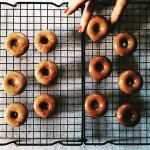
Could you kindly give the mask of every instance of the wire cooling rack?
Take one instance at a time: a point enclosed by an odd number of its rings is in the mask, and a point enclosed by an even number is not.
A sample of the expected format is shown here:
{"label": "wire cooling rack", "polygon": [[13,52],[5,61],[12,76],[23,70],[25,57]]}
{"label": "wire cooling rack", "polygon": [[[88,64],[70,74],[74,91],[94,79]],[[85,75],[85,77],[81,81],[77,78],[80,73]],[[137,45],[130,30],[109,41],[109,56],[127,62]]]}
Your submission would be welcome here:
{"label": "wire cooling rack", "polygon": [[[63,12],[66,7],[66,4],[57,5],[52,3],[17,3],[16,5],[12,5],[4,3],[0,3],[0,77],[0,133],[1,145],[12,143],[19,145],[51,145],[56,143],[60,143],[66,145],[80,145],[84,143],[90,145],[95,144],[99,145],[108,143],[119,144],[150,144],[149,132],[150,128],[150,111],[150,91],[149,93],[150,86],[150,40],[150,3],[133,3],[129,4],[122,18],[113,33],[111,33],[102,41],[95,43],[91,42],[86,33],[80,34],[77,31],[82,13],[82,9],[80,9],[74,14],[68,17]],[[139,71],[143,77],[144,81],[143,87],[138,93],[131,96],[126,95],[121,92],[117,84],[118,76],[124,69],[134,69]],[[28,83],[26,90],[18,96],[12,97],[6,94],[2,89],[1,82],[4,75],[10,70],[18,70],[26,75]],[[119,124],[115,117],[115,113],[119,105],[127,101],[134,102],[141,111],[141,120],[139,124],[133,128],[126,128]],[[59,76],[56,82],[48,87],[43,86],[37,83],[34,76],[34,68],[41,60],[52,60],[59,66]],[[89,76],[88,69],[88,64],[91,58],[98,55],[106,55],[113,62],[113,70],[111,75],[100,83],[96,82]],[[8,34],[15,31],[24,33],[29,37],[30,45],[28,52],[20,58],[14,58],[4,49],[4,41]],[[108,111],[104,116],[93,119],[84,112],[84,101],[87,96],[94,92],[100,92],[106,95],[109,103]],[[115,36],[120,32],[124,32],[127,31],[135,35],[138,41],[138,47],[136,52],[130,57],[119,57],[113,49],[112,42]],[[36,97],[42,93],[49,93],[56,97],[58,104],[58,111],[54,116],[48,119],[41,119],[33,112],[33,103]],[[3,117],[4,115],[4,111],[8,104],[17,101],[24,103],[27,107],[29,111],[29,116],[25,124],[19,127],[14,128],[6,124]],[[50,29],[54,30],[58,38],[59,43],[55,50],[48,54],[42,54],[35,49],[34,44],[34,37],[37,31],[42,30],[43,29]],[[111,6],[108,7],[104,6],[94,13],[96,14],[100,14],[109,18],[113,7]]]}
{"label": "wire cooling rack", "polygon": [[[27,78],[27,88],[21,95],[13,97],[5,94],[1,86],[0,93],[0,135],[1,139],[7,139],[8,141],[17,140],[16,143],[20,145],[46,145],[53,144],[58,142],[64,144],[80,144],[82,137],[82,89],[82,46],[81,35],[76,30],[78,27],[81,15],[81,10],[78,11],[70,17],[68,18],[63,12],[66,7],[66,4],[58,6],[53,4],[39,3],[19,3],[14,7],[3,4],[0,5],[1,12],[0,13],[1,16],[0,21],[1,22],[0,29],[1,33],[0,38],[0,52],[1,60],[0,64],[1,68],[1,72],[0,79],[2,80],[3,76],[9,71],[14,70],[20,70]],[[30,44],[28,52],[19,59],[11,56],[4,48],[4,41],[8,34],[15,31],[16,32],[21,32],[25,34],[29,37]],[[18,101],[24,103],[27,107],[29,111],[29,116],[25,124],[17,128],[14,128],[6,124],[3,117],[4,115],[4,110],[9,103]],[[50,86],[41,86],[36,80],[34,76],[34,70],[36,65],[43,60],[50,60],[56,63],[59,69],[59,76],[56,82]],[[48,119],[41,119],[33,112],[33,103],[36,97],[42,93],[50,93],[55,97],[58,103],[58,109],[55,115]],[[55,50],[48,54],[42,54],[36,50],[33,42],[36,32],[43,29],[51,29],[56,33],[59,42]]]}
{"label": "wire cooling rack", "polygon": [[[100,92],[107,96],[108,102],[108,112],[104,116],[92,119],[85,113],[85,129],[84,136],[87,140],[86,144],[106,144],[107,142],[115,144],[146,144],[150,144],[150,107],[150,70],[150,8],[150,3],[132,3],[128,5],[128,6],[124,14],[116,28],[113,33],[109,34],[105,39],[100,42],[96,43],[92,43],[86,34],[85,39],[85,97],[94,92]],[[120,73],[127,69],[131,69],[136,70],[140,72],[142,76],[144,81],[142,89],[136,94],[130,96],[125,94],[121,92],[118,86],[118,77]],[[100,83],[94,81],[89,75],[88,70],[88,66],[90,59],[98,55],[105,55],[112,61],[113,65],[113,70],[111,75],[105,80]],[[141,119],[140,123],[136,126],[131,128],[127,128],[119,124],[115,116],[118,106],[125,102],[131,102],[135,104],[139,108],[141,112]],[[126,57],[119,57],[114,50],[112,41],[116,35],[121,32],[129,32],[133,34],[137,39],[138,43],[138,47],[136,51],[132,56]],[[113,7],[106,7],[105,9],[99,8],[100,11],[95,12],[95,14],[100,14],[105,16],[109,18]]]}

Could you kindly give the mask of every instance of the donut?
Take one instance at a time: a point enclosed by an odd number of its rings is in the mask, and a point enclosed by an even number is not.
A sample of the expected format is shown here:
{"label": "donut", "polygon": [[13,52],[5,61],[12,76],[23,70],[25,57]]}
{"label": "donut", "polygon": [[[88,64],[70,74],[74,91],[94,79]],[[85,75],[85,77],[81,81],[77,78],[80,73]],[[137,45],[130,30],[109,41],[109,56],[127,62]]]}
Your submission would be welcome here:
{"label": "donut", "polygon": [[54,81],[58,76],[58,68],[56,64],[54,62],[50,61],[43,61],[41,62],[36,66],[35,71],[35,76],[38,82],[44,85],[48,85]]}
{"label": "donut", "polygon": [[134,54],[132,53],[136,50],[137,46],[137,41],[136,39],[132,34],[128,33],[121,33],[117,35],[114,39],[113,45],[116,52],[121,56],[128,56],[132,54]]}
{"label": "donut", "polygon": [[100,94],[92,93],[94,94],[91,94],[86,98],[84,106],[85,106],[85,110],[88,114],[88,115],[92,117],[96,117],[101,116],[105,114],[107,110],[108,104],[107,100],[104,95]]}
{"label": "donut", "polygon": [[55,98],[51,95],[49,94],[42,94],[38,96],[34,102],[34,110],[37,115],[42,118],[47,118],[51,116],[56,112],[57,106]]}
{"label": "donut", "polygon": [[143,80],[142,77],[139,72],[132,70],[127,70],[123,72],[122,72],[119,77],[118,84],[120,88],[124,93],[128,94],[132,94],[138,92],[141,88],[143,84]]}
{"label": "donut", "polygon": [[27,81],[26,78],[21,72],[17,71],[12,71],[10,72],[4,76],[3,80],[2,81],[2,86],[5,91],[9,94],[13,96],[21,94],[25,89],[27,85]]}
{"label": "donut", "polygon": [[94,43],[95,42],[96,42],[104,38],[108,35],[109,29],[109,24],[106,18],[105,18],[101,16],[93,16],[89,22],[87,28],[87,33]]}
{"label": "donut", "polygon": [[48,53],[54,50],[57,45],[58,41],[57,37],[54,32],[53,32],[50,30],[41,30],[43,31],[39,31],[36,35],[34,40],[35,46],[37,50],[43,53]]}
{"label": "donut", "polygon": [[125,103],[121,105],[118,109],[116,115],[116,117],[119,123],[127,127],[132,127],[138,124],[140,120],[140,111],[136,109],[133,105],[128,103]]}
{"label": "donut", "polygon": [[9,104],[6,109],[4,113],[4,118],[7,124],[12,125],[10,126],[16,127],[21,125],[24,124],[24,123],[26,120],[28,116],[28,112],[27,108],[21,103],[19,102],[16,102]]}
{"label": "donut", "polygon": [[29,41],[26,35],[22,33],[17,32],[14,32],[10,33],[7,37],[5,41],[5,47],[7,51],[11,54],[16,57],[20,57],[22,55],[26,53],[29,47]]}
{"label": "donut", "polygon": [[95,57],[90,61],[89,66],[89,70],[90,76],[97,80],[101,80],[106,78],[111,74],[111,70],[112,66],[111,62],[107,57],[103,56],[98,56],[96,57]]}

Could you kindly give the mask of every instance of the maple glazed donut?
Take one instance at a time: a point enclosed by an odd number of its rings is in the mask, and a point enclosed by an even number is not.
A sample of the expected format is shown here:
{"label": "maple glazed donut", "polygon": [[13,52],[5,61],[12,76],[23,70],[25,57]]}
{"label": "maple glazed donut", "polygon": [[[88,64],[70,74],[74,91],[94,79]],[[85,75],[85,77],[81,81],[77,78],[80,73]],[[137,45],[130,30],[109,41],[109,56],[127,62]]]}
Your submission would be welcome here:
{"label": "maple glazed donut", "polygon": [[140,120],[141,114],[140,116],[140,111],[135,108],[132,104],[126,103],[124,104],[122,104],[118,109],[116,115],[116,117],[119,123],[127,127],[132,127],[138,124]]}
{"label": "maple glazed donut", "polygon": [[123,72],[122,72],[119,77],[118,83],[120,88],[124,93],[128,94],[132,94],[138,92],[141,88],[143,84],[143,80],[142,77],[139,72],[132,70],[127,70]]}
{"label": "maple glazed donut", "polygon": [[92,117],[96,117],[101,116],[105,114],[107,110],[108,104],[107,100],[103,94],[99,94],[93,93],[94,94],[90,94],[86,99],[85,102],[84,106],[85,104],[85,111]]}
{"label": "maple glazed donut", "polygon": [[7,37],[5,41],[5,47],[7,51],[11,54],[16,57],[20,57],[22,55],[26,53],[29,47],[29,41],[26,35],[22,33],[16,32],[12,32],[14,33],[10,33]]}
{"label": "maple glazed donut", "polygon": [[28,116],[28,111],[26,107],[21,103],[17,102],[16,102],[9,104],[6,109],[4,113],[4,118],[7,123],[8,124],[14,127],[20,126],[20,125],[24,124],[24,123],[26,120]]}
{"label": "maple glazed donut", "polygon": [[56,64],[54,62],[50,61],[43,61],[41,62],[36,66],[35,71],[35,76],[38,82],[44,85],[48,85],[54,81],[58,76],[58,68]]}
{"label": "maple glazed donut", "polygon": [[2,85],[5,91],[9,94],[13,96],[20,94],[24,91],[27,85],[27,81],[26,78],[21,72],[17,71],[12,71],[10,72],[4,76],[3,80],[2,81]]}
{"label": "maple glazed donut", "polygon": [[92,41],[96,42],[104,38],[108,35],[109,31],[109,24],[106,18],[105,18],[101,16],[93,16],[89,22],[87,28],[87,33],[92,40]]}
{"label": "maple glazed donut", "polygon": [[107,78],[111,73],[112,66],[111,62],[107,57],[103,56],[99,56],[95,57],[90,61],[89,66],[89,70],[90,76],[97,80],[101,80]]}
{"label": "maple glazed donut", "polygon": [[41,30],[43,31],[39,31],[36,35],[34,40],[35,46],[37,50],[43,53],[48,53],[54,50],[57,45],[58,41],[57,37],[54,32],[53,32],[50,30]]}
{"label": "maple glazed donut", "polygon": [[121,56],[128,56],[130,55],[136,50],[137,46],[137,40],[132,34],[128,33],[122,33],[118,34],[114,39],[114,42],[113,43],[115,51]]}
{"label": "maple glazed donut", "polygon": [[38,96],[34,102],[34,110],[36,114],[42,118],[47,118],[51,116],[56,112],[57,106],[56,101],[52,95],[48,94],[42,94]]}

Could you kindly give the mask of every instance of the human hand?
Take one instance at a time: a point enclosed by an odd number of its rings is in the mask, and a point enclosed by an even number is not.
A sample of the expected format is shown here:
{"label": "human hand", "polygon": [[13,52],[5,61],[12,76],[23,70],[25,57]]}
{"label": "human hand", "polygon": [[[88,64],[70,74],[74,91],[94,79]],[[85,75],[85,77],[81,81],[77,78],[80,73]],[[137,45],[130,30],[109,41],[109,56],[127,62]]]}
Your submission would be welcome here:
{"label": "human hand", "polygon": [[[74,12],[81,6],[84,4],[85,4],[85,6],[81,20],[80,24],[78,32],[79,30],[79,32],[83,32],[85,31],[89,21],[91,17],[96,6],[97,3],[98,5],[98,0],[69,0],[68,7],[64,12],[66,15],[70,15]],[[129,0],[116,0],[116,4],[112,12],[110,20],[111,28],[113,28],[119,19],[122,13],[123,13],[126,6]]]}

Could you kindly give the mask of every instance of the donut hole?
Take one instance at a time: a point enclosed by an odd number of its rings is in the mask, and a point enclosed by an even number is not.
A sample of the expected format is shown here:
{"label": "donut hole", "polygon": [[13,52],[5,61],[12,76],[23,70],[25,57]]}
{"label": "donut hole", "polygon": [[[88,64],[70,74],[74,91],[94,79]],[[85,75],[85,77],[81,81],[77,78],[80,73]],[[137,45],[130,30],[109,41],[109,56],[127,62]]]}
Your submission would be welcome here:
{"label": "donut hole", "polygon": [[48,107],[48,103],[44,102],[43,101],[40,105],[40,109],[45,110],[47,110],[49,106]]}
{"label": "donut hole", "polygon": [[16,119],[18,117],[18,113],[14,111],[10,113],[10,116],[12,119]]}
{"label": "donut hole", "polygon": [[42,67],[41,72],[44,76],[48,76],[50,72],[49,71],[47,68],[43,68]]}
{"label": "donut hole", "polygon": [[14,87],[15,85],[15,81],[13,79],[9,79],[8,82],[9,86],[10,86]]}
{"label": "donut hole", "polygon": [[124,114],[124,118],[127,122],[128,121],[132,120],[132,112],[129,110],[127,110]]}
{"label": "donut hole", "polygon": [[128,46],[128,42],[126,38],[122,38],[124,39],[121,39],[121,44],[123,48],[126,48]]}
{"label": "donut hole", "polygon": [[94,99],[91,104],[91,106],[90,104],[91,108],[96,109],[99,107],[99,104],[96,99]]}
{"label": "donut hole", "polygon": [[12,47],[17,47],[18,45],[18,40],[14,39],[13,40],[12,39],[10,43]]}
{"label": "donut hole", "polygon": [[45,45],[49,42],[48,41],[47,37],[41,37],[40,42]]}
{"label": "donut hole", "polygon": [[126,82],[128,86],[133,86],[134,82],[134,79],[132,77],[128,77],[130,78],[127,78]]}
{"label": "donut hole", "polygon": [[101,62],[97,62],[95,65],[95,69],[97,72],[101,72],[104,68],[104,67]]}
{"label": "donut hole", "polygon": [[95,24],[93,28],[94,33],[100,32],[99,31],[100,29],[100,25],[99,24]]}

